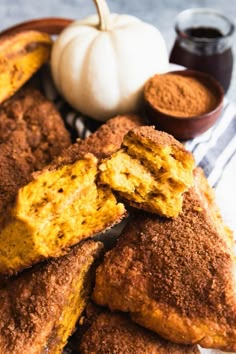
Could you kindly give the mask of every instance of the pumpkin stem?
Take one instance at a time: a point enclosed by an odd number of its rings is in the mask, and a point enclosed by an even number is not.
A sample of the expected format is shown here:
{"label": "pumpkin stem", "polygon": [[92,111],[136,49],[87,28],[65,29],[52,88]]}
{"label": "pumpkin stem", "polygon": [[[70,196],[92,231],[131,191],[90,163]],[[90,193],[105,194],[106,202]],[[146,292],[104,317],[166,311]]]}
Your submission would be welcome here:
{"label": "pumpkin stem", "polygon": [[110,13],[109,9],[105,0],[93,0],[95,4],[99,18],[99,24],[98,26],[99,30],[104,31],[106,31],[110,29]]}

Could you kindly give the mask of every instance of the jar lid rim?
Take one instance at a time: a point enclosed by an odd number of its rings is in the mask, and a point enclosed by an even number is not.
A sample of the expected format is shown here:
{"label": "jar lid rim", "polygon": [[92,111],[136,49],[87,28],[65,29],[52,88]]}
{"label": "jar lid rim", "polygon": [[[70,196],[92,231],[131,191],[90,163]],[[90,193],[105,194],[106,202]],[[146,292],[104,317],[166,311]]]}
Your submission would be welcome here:
{"label": "jar lid rim", "polygon": [[[232,36],[235,30],[235,26],[233,22],[227,17],[224,14],[217,10],[210,8],[191,8],[183,11],[178,14],[176,18],[175,25],[175,30],[178,35],[183,38],[187,39],[192,40],[199,43],[217,42],[222,41]],[[183,30],[180,29],[179,26],[180,19],[194,13],[197,14],[203,13],[206,14],[212,14],[216,15],[221,18],[228,23],[229,27],[229,29],[227,33],[222,35],[221,37],[213,38],[204,38],[200,37],[192,36]],[[211,27],[210,24],[209,27]]]}

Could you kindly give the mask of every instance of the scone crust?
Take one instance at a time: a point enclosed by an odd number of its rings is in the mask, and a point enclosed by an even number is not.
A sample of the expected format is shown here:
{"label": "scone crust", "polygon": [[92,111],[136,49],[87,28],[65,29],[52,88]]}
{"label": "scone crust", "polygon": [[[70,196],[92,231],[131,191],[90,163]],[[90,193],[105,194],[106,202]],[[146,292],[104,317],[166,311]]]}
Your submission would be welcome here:
{"label": "scone crust", "polygon": [[99,159],[107,157],[120,148],[124,137],[127,132],[131,129],[141,126],[145,124],[145,120],[141,116],[134,114],[129,114],[125,115],[120,115],[110,119],[105,123],[100,126],[96,131],[83,140],[79,139],[73,144],[63,151],[63,152],[59,158],[55,159],[54,164],[57,167],[66,164],[70,163],[74,163],[77,159],[87,153],[91,153]]}
{"label": "scone crust", "polygon": [[[86,264],[88,269],[84,276],[87,283],[79,285],[84,287],[83,295],[87,300],[93,283],[93,276],[89,275],[91,264],[98,258],[102,251],[102,243],[91,241],[82,242],[82,243],[74,248],[65,256],[35,266],[30,269],[23,272],[17,276],[2,281],[0,287],[0,300],[1,304],[0,313],[0,353],[24,353],[30,349],[35,353],[40,353],[48,351],[47,347],[53,349],[60,341],[58,334],[58,323],[65,307],[68,306],[68,302],[74,291],[74,283]],[[75,291],[81,291],[78,286]]]}
{"label": "scone crust", "polygon": [[108,305],[111,309],[126,311],[131,313],[135,321],[159,333],[170,340],[181,343],[192,343],[196,342],[205,347],[213,347],[231,351],[236,349],[236,305],[235,282],[235,260],[229,235],[222,225],[221,230],[215,223],[210,211],[199,197],[199,191],[193,186],[184,196],[183,210],[179,217],[174,219],[165,219],[151,214],[135,213],[128,225],[123,232],[116,247],[106,255],[104,263],[97,270],[96,284],[93,298],[99,305]]}
{"label": "scone crust", "polygon": [[51,102],[44,97],[37,89],[30,89],[22,89],[10,99],[3,103],[0,108],[0,214],[2,214],[13,201],[19,188],[30,182],[32,178],[31,173],[36,170],[40,169],[50,162],[71,144],[69,134],[59,113]]}
{"label": "scone crust", "polygon": [[71,144],[69,133],[65,127],[63,120],[53,103],[44,97],[37,89],[31,88],[25,88],[20,91],[10,99],[3,103],[0,109],[0,143],[7,142],[11,136],[13,132],[23,132],[29,148],[34,158],[33,165],[33,170],[38,170],[50,162]]}
{"label": "scone crust", "polygon": [[159,129],[157,134],[157,130],[153,129],[155,127],[151,126],[142,126],[132,129],[127,135],[127,137],[130,138],[139,140],[145,144],[146,141],[149,141],[149,145],[153,144],[153,147],[157,146],[166,147],[170,146],[176,148],[174,149],[182,151],[186,154],[189,154],[189,157],[192,158],[192,154],[185,149],[183,144],[181,143],[171,135],[165,132],[161,131],[159,131]]}
{"label": "scone crust", "polygon": [[87,354],[94,353],[101,354],[105,354],[109,353],[116,354],[131,354],[135,353],[140,354],[167,354],[195,354],[199,353],[197,346],[175,344],[165,340],[153,332],[147,330],[131,321],[127,315],[117,312],[111,312],[106,309],[97,307],[90,303],[87,307],[85,313],[85,319],[82,328],[78,329],[77,337],[79,342],[78,347],[80,354]]}

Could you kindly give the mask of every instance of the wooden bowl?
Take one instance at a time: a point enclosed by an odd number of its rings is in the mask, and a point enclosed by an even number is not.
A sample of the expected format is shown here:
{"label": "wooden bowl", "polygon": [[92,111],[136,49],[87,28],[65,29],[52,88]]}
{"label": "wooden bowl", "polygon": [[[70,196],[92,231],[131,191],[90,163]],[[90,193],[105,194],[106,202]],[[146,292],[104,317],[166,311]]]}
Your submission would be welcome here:
{"label": "wooden bowl", "polygon": [[57,35],[67,26],[74,21],[74,20],[66,18],[53,17],[49,17],[47,18],[43,18],[26,21],[20,23],[6,29],[0,32],[0,36],[6,35],[10,35],[21,31],[28,30],[36,30],[47,33],[50,35]]}
{"label": "wooden bowl", "polygon": [[175,75],[192,77],[197,79],[209,89],[215,95],[216,99],[216,104],[212,110],[198,116],[182,117],[164,113],[160,108],[159,110],[157,104],[154,108],[147,98],[147,92],[146,92],[149,81],[148,79],[144,89],[144,108],[147,118],[151,123],[155,125],[158,130],[162,130],[167,132],[172,135],[177,139],[183,141],[193,138],[207,131],[211,127],[212,127],[219,117],[222,111],[223,105],[224,92],[221,86],[214,78],[207,74],[197,71],[191,70],[185,69],[187,70],[181,70],[169,72],[168,75],[175,74]]}

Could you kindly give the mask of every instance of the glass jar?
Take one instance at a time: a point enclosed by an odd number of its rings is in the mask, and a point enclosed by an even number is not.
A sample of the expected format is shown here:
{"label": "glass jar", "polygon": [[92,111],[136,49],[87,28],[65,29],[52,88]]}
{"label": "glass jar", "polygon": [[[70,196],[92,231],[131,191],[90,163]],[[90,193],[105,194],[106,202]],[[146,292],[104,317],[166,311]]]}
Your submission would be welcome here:
{"label": "glass jar", "polygon": [[206,72],[216,78],[222,86],[225,92],[228,90],[230,84],[233,68],[233,57],[232,46],[234,30],[234,24],[226,17],[217,11],[212,9],[204,8],[198,8],[194,9],[189,9],[182,12],[176,18],[175,30],[177,36],[173,47],[170,54],[170,62],[184,66],[190,69]]}

